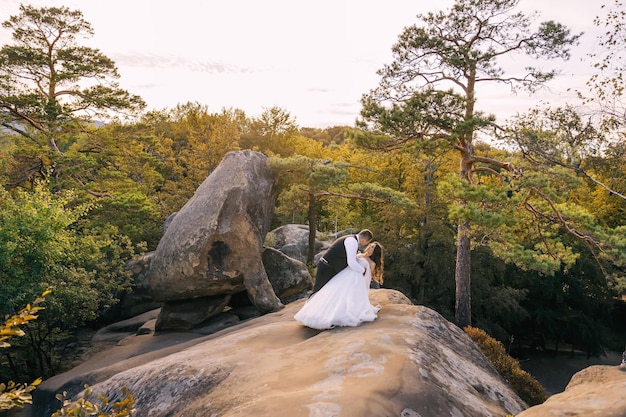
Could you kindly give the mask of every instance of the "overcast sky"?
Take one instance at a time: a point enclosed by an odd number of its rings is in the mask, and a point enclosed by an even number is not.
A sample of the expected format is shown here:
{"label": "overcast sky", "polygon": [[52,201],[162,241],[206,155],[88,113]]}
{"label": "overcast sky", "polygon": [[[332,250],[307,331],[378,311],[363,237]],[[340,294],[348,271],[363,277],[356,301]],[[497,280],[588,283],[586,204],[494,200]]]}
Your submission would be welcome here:
{"label": "overcast sky", "polygon": [[[212,113],[227,108],[240,108],[249,116],[259,116],[264,109],[277,106],[289,111],[300,127],[327,127],[337,125],[353,125],[360,110],[360,97],[378,85],[377,70],[391,61],[391,49],[404,27],[417,23],[416,14],[448,8],[453,0],[319,0],[312,2],[289,0],[232,0],[224,1],[166,0],[0,0],[0,20],[19,13],[19,3],[37,6],[65,6],[82,11],[85,19],[92,24],[95,35],[82,43],[97,48],[116,62],[121,76],[119,85],[146,100],[149,109],[170,108],[190,101],[205,104]],[[558,67],[564,74],[550,84],[550,90],[530,99],[525,92],[514,97],[503,84],[479,90],[477,109],[495,113],[500,120],[532,107],[541,100],[556,104],[574,100],[567,87],[583,87],[592,72],[591,63],[582,61],[597,42],[593,18],[601,12],[600,6],[613,0],[520,0],[519,9],[525,11],[540,11],[540,20],[555,20],[569,26],[574,33],[584,31],[583,44],[575,49],[571,61],[546,63],[546,68]],[[0,26],[0,45],[11,43],[10,32]]]}

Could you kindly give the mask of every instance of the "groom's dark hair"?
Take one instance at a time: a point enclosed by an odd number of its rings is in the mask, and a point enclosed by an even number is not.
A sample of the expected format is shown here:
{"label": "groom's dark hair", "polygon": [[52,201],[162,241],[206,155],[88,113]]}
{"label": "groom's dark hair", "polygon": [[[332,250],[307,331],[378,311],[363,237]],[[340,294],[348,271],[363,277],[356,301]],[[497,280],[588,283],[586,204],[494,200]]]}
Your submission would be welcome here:
{"label": "groom's dark hair", "polygon": [[359,237],[362,237],[367,239],[371,241],[373,239],[373,235],[371,231],[368,229],[362,229],[358,234]]}

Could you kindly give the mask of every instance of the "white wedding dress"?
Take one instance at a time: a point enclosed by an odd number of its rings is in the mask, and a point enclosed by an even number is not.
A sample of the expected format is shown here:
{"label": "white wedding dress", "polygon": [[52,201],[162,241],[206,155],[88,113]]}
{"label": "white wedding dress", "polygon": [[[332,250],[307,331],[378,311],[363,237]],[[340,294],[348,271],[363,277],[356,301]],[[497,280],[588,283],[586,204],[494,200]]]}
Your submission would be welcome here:
{"label": "white wedding dress", "polygon": [[369,286],[371,278],[371,273],[368,261],[357,257],[358,262],[366,268],[365,275],[347,267],[341,271],[307,300],[303,307],[295,314],[294,318],[306,326],[315,329],[323,330],[339,326],[357,326],[364,322],[374,321],[381,306],[372,306],[369,301]]}

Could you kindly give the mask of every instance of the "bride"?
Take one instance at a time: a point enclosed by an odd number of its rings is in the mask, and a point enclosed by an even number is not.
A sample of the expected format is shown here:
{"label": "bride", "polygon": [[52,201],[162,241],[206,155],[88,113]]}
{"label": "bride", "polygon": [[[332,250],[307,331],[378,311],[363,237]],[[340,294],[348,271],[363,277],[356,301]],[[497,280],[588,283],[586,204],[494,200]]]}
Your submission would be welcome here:
{"label": "bride", "polygon": [[374,321],[381,306],[371,306],[368,295],[371,278],[382,281],[383,267],[383,247],[377,242],[372,242],[366,248],[363,253],[358,255],[357,261],[364,266],[366,270],[364,275],[348,267],[339,272],[326,284],[309,298],[302,308],[294,315],[295,319],[308,327],[321,330],[341,326],[357,326],[364,322]]}

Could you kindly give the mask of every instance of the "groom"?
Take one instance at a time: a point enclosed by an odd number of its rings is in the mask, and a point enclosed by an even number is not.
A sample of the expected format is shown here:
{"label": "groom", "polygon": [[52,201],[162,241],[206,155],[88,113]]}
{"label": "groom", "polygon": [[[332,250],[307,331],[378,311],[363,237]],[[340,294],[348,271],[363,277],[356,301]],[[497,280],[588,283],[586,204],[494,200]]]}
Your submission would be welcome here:
{"label": "groom", "polygon": [[347,235],[337,239],[329,248],[320,259],[317,268],[314,287],[311,296],[315,293],[327,283],[331,278],[342,270],[348,267],[363,274],[365,273],[365,268],[359,264],[356,258],[359,245],[366,246],[373,239],[373,235],[371,231],[367,229],[363,229],[356,235]]}

